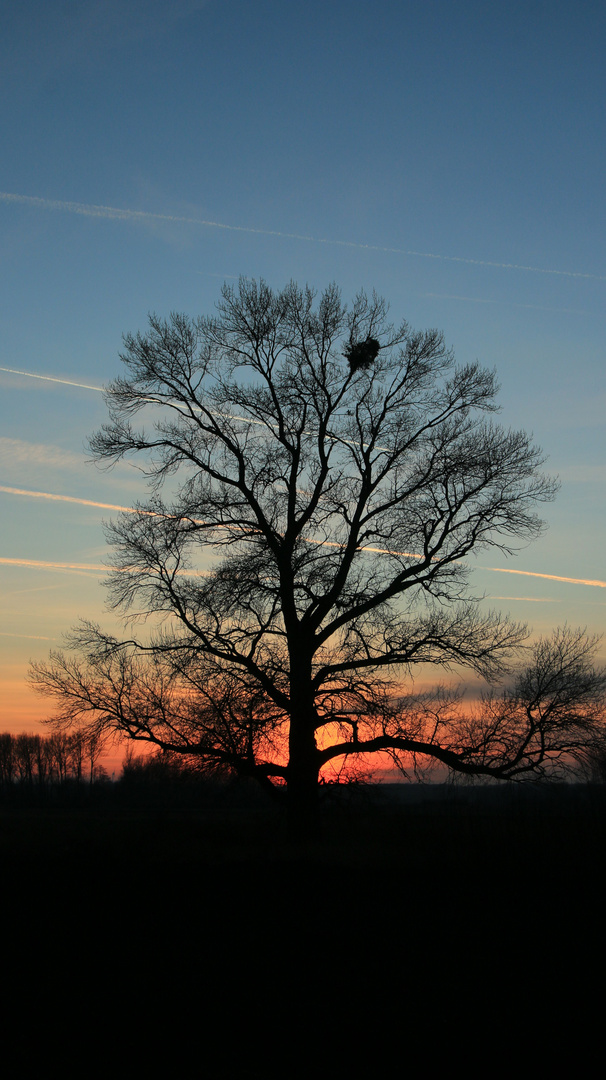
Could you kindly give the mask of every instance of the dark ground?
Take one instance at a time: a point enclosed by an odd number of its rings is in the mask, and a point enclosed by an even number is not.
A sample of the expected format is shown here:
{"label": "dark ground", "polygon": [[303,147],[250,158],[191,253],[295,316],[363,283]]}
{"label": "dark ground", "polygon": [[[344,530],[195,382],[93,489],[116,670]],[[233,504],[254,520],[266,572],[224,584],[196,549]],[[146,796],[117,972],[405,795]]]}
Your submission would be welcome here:
{"label": "dark ground", "polygon": [[[228,1053],[237,1053],[250,1026],[267,1045],[295,1021],[314,1043],[320,1030],[341,1032],[344,1053],[358,1037],[414,1040],[420,1024],[433,1030],[428,1049],[437,1054],[441,1036],[452,1024],[474,1043],[529,1040],[529,1054],[574,1025],[576,1054],[583,1052],[591,1037],[604,974],[604,855],[606,835],[606,785],[578,785],[555,789],[406,787],[327,795],[316,838],[290,841],[283,813],[245,793],[219,799],[219,805],[184,805],[153,793],[134,808],[111,798],[83,805],[5,806],[0,810],[0,853],[3,875],[5,958],[14,953],[15,967],[4,967],[6,985],[18,986],[43,1009],[57,1005],[83,1025],[125,1025],[140,1035],[206,1040],[226,1029]],[[252,1065],[254,1041],[247,1052],[252,1076],[265,1072],[261,1064]],[[234,1075],[224,1060],[207,1075]]]}

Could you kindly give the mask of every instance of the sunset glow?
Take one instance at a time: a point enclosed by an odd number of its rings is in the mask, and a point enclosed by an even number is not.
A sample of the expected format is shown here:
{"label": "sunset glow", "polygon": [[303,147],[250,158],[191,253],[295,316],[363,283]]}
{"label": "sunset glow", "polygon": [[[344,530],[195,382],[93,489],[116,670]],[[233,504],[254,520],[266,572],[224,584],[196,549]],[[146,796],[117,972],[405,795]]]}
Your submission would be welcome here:
{"label": "sunset glow", "polygon": [[[548,527],[538,541],[506,555],[487,546],[467,563],[480,611],[497,608],[541,634],[565,622],[601,635],[606,611],[604,382],[603,129],[601,14],[565,6],[524,10],[457,4],[302,5],[201,3],[151,6],[149,11],[87,1],[57,13],[52,5],[15,6],[2,39],[5,166],[0,183],[4,318],[0,361],[1,639],[2,730],[34,731],[49,709],[25,682],[29,659],[41,661],[81,617],[117,630],[102,584],[109,566],[103,523],[116,514],[160,516],[142,508],[149,496],[144,472],[126,461],[104,472],[87,462],[87,441],[108,419],[102,389],[122,374],[122,335],[144,329],[149,312],[213,316],[222,282],[264,278],[276,289],[293,280],[322,288],[335,280],[347,299],[363,288],[386,297],[395,323],[404,316],[413,328],[440,327],[461,365],[476,361],[498,372],[503,427],[531,431],[546,455],[545,472],[561,476],[561,493],[543,511]],[[176,574],[212,575],[223,553],[211,536],[231,544],[234,526],[207,528],[193,571],[180,567]],[[402,533],[391,551],[368,534],[360,565],[391,556],[420,561],[424,542]],[[308,528],[307,544],[340,548],[328,533]],[[505,574],[523,578],[503,597]]]}

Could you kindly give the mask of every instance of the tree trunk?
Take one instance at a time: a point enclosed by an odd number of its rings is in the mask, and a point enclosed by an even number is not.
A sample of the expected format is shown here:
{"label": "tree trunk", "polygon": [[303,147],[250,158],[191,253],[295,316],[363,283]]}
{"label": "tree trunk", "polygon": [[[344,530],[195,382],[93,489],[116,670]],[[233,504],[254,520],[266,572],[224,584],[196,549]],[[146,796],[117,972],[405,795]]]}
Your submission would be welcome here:
{"label": "tree trunk", "polygon": [[312,688],[312,643],[305,638],[294,618],[289,639],[290,677],[290,706],[289,759],[287,769],[287,803],[290,827],[295,834],[303,835],[315,829],[318,809],[318,795],[319,757],[315,739],[316,716],[314,696]]}
{"label": "tree trunk", "polygon": [[[309,708],[301,708],[300,704],[296,704],[291,717],[289,739],[289,760],[287,770],[287,802],[290,826],[296,835],[303,837],[315,833],[318,821],[318,785],[320,765],[319,754],[315,739],[315,712]],[[295,694],[292,701],[300,703],[301,698]]]}

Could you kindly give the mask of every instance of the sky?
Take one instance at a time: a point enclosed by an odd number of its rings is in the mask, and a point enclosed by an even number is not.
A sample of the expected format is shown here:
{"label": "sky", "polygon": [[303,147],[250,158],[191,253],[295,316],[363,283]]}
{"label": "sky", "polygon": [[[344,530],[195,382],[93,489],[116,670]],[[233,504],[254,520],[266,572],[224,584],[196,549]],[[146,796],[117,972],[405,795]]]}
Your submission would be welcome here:
{"label": "sky", "polygon": [[499,373],[502,424],[532,431],[562,483],[559,497],[544,511],[549,528],[539,540],[513,557],[482,552],[473,578],[484,604],[509,612],[543,634],[566,622],[600,634],[606,613],[604,299],[606,8],[598,2],[426,0],[154,0],[6,0],[0,6],[0,324],[0,683],[0,730],[34,731],[49,709],[24,683],[29,659],[44,659],[81,616],[112,628],[102,585],[106,550],[102,522],[145,495],[141,476],[131,465],[101,473],[86,460],[86,440],[107,418],[100,388],[120,372],[121,334],[145,329],[148,313],[211,314],[223,282],[261,276],[278,289],[292,279],[321,289],[336,280],[347,300],[361,288],[386,296],[395,322],[405,317],[414,328],[439,327],[461,363],[478,360]]}

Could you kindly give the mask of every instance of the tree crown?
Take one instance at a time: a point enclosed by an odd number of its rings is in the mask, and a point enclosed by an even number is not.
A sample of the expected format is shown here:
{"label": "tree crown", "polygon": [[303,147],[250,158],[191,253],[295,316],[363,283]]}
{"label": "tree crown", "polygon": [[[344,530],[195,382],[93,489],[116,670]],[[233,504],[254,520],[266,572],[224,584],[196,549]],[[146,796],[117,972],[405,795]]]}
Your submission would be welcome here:
{"label": "tree crown", "polygon": [[[526,630],[493,612],[482,614],[469,588],[470,554],[488,546],[507,551],[536,537],[543,526],[537,509],[554,495],[557,484],[541,474],[542,455],[525,432],[506,430],[494,422],[496,375],[477,364],[457,366],[440,333],[390,324],[385,301],[360,293],[348,308],[334,284],[319,294],[291,283],[282,291],[242,279],[238,287],[225,286],[215,316],[193,320],[174,313],[167,321],[151,315],[148,332],[124,337],[124,375],[107,388],[110,422],[90,442],[96,461],[108,465],[131,455],[142,460],[151,488],[150,501],[108,526],[113,568],[109,582],[111,604],[128,617],[160,616],[165,624],[145,641],[118,642],[90,625],[81,628],[75,642],[98,677],[95,710],[132,735],[275,776],[294,775],[294,759],[305,758],[312,771],[334,757],[380,748],[405,749],[404,720],[394,722],[394,688],[413,664],[464,665],[491,679],[503,673]],[[46,689],[70,686],[67,710],[82,706],[83,667],[64,657]],[[288,742],[288,765],[270,760],[281,730]],[[425,735],[414,744],[430,746]]]}

